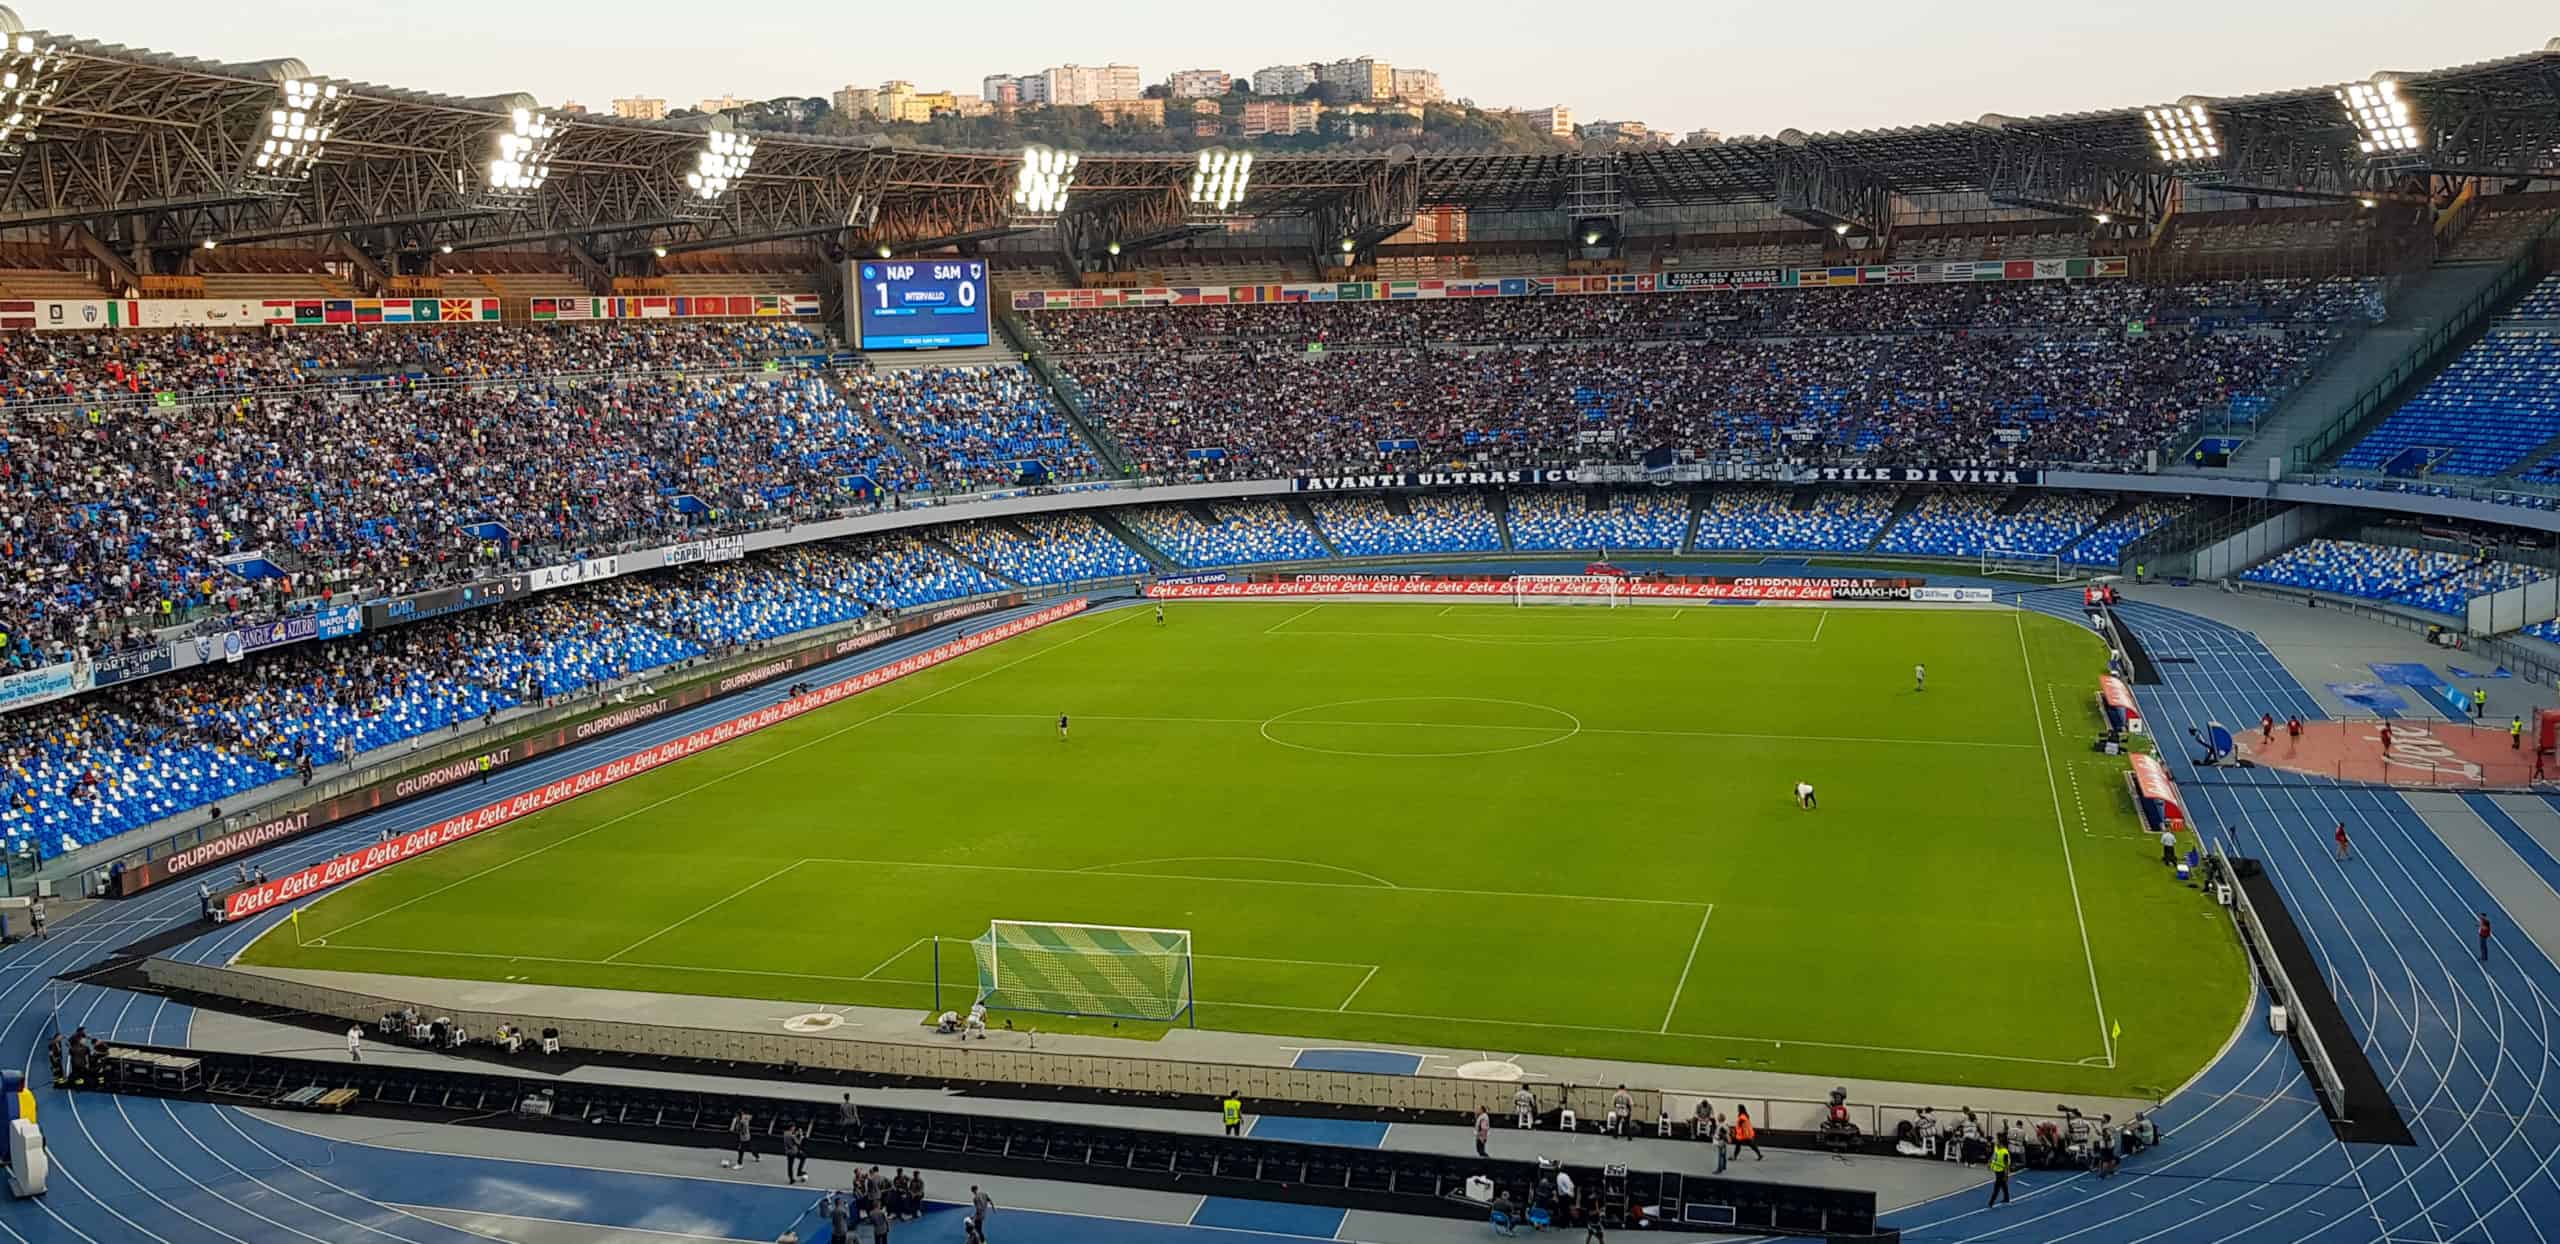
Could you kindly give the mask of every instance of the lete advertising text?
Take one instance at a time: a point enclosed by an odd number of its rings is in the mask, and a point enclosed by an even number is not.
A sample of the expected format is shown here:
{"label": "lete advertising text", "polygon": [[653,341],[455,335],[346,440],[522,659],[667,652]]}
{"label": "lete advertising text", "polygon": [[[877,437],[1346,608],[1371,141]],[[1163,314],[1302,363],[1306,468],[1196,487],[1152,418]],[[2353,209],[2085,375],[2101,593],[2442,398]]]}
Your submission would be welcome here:
{"label": "lete advertising text", "polygon": [[590,792],[933,667],[1085,610],[1087,600],[1075,598],[816,690],[592,768],[506,800],[491,804],[375,845],[231,894],[225,901],[224,919],[236,920],[361,877],[417,855],[503,825]]}
{"label": "lete advertising text", "polygon": [[[1440,579],[1415,577],[1301,576],[1285,582],[1156,584],[1148,589],[1148,596],[1165,599],[1288,597],[1340,595],[1508,598],[1524,591],[1531,595],[1578,596],[1603,594],[1594,584],[1543,579],[1518,585],[1507,579]],[[1950,595],[1963,589],[1927,589],[1910,580],[1854,578],[1740,578],[1695,582],[1627,581],[1620,586],[1620,595],[1631,598],[1756,601],[1942,601],[1971,598]]]}

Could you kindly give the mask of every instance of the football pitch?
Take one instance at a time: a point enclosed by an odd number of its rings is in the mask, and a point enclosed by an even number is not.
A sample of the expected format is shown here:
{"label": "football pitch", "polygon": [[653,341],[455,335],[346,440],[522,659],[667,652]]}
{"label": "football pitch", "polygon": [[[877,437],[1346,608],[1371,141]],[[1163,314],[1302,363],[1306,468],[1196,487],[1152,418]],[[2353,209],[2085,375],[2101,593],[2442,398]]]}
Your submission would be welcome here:
{"label": "football pitch", "polygon": [[[1518,606],[1428,603],[1177,602],[1161,627],[1144,607],[1083,614],[426,855],[327,895],[241,956],[255,964],[917,1009],[932,1005],[937,936],[945,1005],[965,1008],[975,976],[967,944],[995,919],[1177,928],[1193,933],[1198,1026],[1326,1039],[2128,1095],[2173,1089],[2222,1046],[2247,997],[2243,958],[2217,909],[2167,878],[2124,793],[2123,762],[2090,751],[2103,646],[2075,624],[2010,609]],[[1110,1030],[1096,1021],[1024,1016],[1043,1029]],[[1817,788],[1818,811],[1797,808],[1796,782]]]}

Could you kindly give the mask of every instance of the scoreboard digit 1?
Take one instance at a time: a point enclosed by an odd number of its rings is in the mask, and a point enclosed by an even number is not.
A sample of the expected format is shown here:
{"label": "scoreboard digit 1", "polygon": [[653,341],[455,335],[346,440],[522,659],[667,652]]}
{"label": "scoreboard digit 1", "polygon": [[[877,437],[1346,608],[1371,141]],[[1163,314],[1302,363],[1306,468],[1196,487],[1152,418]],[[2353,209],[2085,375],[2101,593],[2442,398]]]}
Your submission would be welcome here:
{"label": "scoreboard digit 1", "polygon": [[853,304],[854,338],[862,350],[893,350],[980,346],[990,343],[986,263],[978,258],[921,258],[867,259],[848,263],[847,300]]}

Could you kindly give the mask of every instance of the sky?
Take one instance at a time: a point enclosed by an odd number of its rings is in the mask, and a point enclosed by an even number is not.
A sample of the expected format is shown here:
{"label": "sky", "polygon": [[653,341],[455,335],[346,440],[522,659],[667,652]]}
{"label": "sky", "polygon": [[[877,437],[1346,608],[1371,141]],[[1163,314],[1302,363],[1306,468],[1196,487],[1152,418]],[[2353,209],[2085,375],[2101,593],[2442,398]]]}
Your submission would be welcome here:
{"label": "sky", "polygon": [[702,98],[816,95],[893,78],[974,94],[983,75],[1069,64],[1135,63],[1150,82],[1181,68],[1217,68],[1243,74],[1269,64],[1364,55],[1439,72],[1449,93],[1488,107],[1569,105],[1578,120],[1635,120],[1678,133],[1705,127],[1731,135],[1875,128],[2165,103],[2187,94],[2234,95],[2333,83],[2390,69],[2429,69],[2535,51],[2560,33],[2560,7],[2547,0],[2326,0],[2240,0],[2209,6],[2088,0],[1981,0],[1961,5],[1842,0],[1811,4],[1750,0],[1622,0],[1610,5],[1482,0],[1470,4],[1295,0],[1269,5],[1118,0],[982,0],[964,5],[707,4],[644,0],[576,4],[451,0],[425,5],[378,0],[122,1],[9,0],[28,28],[228,62],[296,56],[322,76],[466,96],[528,91],[548,106],[575,100],[601,112],[614,96],[655,95],[682,107]]}

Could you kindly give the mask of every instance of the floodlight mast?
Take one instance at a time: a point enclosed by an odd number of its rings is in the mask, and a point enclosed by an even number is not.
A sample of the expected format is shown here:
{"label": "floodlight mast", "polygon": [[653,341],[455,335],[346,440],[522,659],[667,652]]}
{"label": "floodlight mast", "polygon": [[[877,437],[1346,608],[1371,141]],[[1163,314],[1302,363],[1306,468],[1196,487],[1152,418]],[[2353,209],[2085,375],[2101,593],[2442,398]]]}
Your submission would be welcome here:
{"label": "floodlight mast", "polygon": [[1066,212],[1081,156],[1035,144],[1024,148],[1009,205],[1010,223],[1020,226],[1052,224]]}
{"label": "floodlight mast", "polygon": [[1199,151],[1189,181],[1186,212],[1193,220],[1203,222],[1222,222],[1239,211],[1249,190],[1253,160],[1252,153],[1212,147]]}
{"label": "floodlight mast", "polygon": [[479,197],[491,206],[518,207],[533,202],[549,179],[562,130],[560,121],[540,109],[527,95],[505,99],[505,118],[492,132],[489,158],[479,171]]}
{"label": "floodlight mast", "polygon": [[37,137],[62,82],[64,63],[57,44],[24,31],[14,12],[0,6],[0,159],[16,157]]}
{"label": "floodlight mast", "polygon": [[307,75],[298,62],[274,62],[278,97],[262,116],[247,151],[249,157],[239,175],[242,191],[271,198],[299,195],[324,153],[348,98],[337,83]]}
{"label": "floodlight mast", "polygon": [[724,213],[730,195],[751,169],[757,145],[752,136],[736,131],[725,115],[713,117],[706,127],[703,145],[695,153],[692,164],[681,177],[675,204],[676,215],[697,218],[714,218]]}

